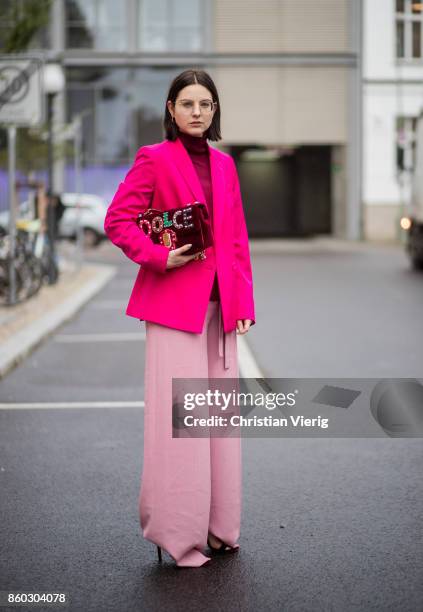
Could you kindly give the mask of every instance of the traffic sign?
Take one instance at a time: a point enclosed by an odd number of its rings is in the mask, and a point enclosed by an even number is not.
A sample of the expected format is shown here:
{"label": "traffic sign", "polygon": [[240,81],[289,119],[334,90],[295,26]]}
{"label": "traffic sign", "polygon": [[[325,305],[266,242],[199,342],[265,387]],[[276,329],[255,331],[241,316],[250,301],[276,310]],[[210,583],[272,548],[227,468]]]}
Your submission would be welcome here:
{"label": "traffic sign", "polygon": [[44,99],[42,81],[43,62],[40,58],[5,55],[0,58],[0,124],[20,126],[35,126],[44,122],[45,118]]}

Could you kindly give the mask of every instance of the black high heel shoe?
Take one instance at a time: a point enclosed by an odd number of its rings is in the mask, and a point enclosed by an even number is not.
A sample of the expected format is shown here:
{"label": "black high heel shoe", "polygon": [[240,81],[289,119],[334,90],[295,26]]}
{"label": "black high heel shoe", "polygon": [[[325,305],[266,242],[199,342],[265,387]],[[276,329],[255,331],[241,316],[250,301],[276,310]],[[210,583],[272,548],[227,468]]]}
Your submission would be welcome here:
{"label": "black high heel shoe", "polygon": [[159,546],[157,546],[158,558],[159,563],[163,562],[162,561],[162,556],[161,547]]}
{"label": "black high heel shoe", "polygon": [[211,545],[210,537],[208,534],[207,540],[207,544],[211,551],[216,554],[228,554],[233,553],[238,551],[239,547],[239,546],[232,547],[222,541],[220,548],[216,548]]}

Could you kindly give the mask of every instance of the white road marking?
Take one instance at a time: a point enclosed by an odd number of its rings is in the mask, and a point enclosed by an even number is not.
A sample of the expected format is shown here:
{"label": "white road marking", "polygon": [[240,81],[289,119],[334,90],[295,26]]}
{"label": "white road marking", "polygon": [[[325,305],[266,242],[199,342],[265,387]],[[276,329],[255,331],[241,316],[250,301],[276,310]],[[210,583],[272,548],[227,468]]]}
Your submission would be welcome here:
{"label": "white road marking", "polygon": [[74,401],[76,402],[34,402],[16,403],[12,402],[8,403],[0,403],[0,409],[50,409],[95,408],[144,408],[144,401],[92,401],[80,402]]}
{"label": "white road marking", "polygon": [[[110,408],[114,409],[129,408],[144,408],[145,402],[141,401],[90,401],[46,402],[6,402],[0,403],[0,410],[21,409],[62,409],[85,408]],[[244,379],[266,378],[258,365],[245,337],[241,335],[237,335],[238,356],[240,373],[240,377]],[[64,342],[82,342],[136,340],[145,339],[145,334],[141,333],[111,333],[107,334],[59,334],[54,337],[55,341]]]}
{"label": "white road marking", "polygon": [[115,332],[117,333],[95,333],[73,334],[58,334],[52,339],[56,342],[72,343],[95,342],[111,342],[134,341],[145,341],[145,332],[123,333]]}

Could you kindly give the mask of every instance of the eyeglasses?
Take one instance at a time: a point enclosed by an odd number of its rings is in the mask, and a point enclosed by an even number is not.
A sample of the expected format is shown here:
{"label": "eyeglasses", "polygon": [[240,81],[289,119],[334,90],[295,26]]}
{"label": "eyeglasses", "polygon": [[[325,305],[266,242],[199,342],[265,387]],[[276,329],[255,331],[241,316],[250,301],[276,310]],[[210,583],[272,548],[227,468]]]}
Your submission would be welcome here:
{"label": "eyeglasses", "polygon": [[[206,115],[212,113],[213,109],[217,104],[216,102],[209,100],[201,100],[199,103],[200,111]],[[194,102],[191,100],[181,100],[176,102],[179,106],[183,113],[190,114],[194,108]]]}

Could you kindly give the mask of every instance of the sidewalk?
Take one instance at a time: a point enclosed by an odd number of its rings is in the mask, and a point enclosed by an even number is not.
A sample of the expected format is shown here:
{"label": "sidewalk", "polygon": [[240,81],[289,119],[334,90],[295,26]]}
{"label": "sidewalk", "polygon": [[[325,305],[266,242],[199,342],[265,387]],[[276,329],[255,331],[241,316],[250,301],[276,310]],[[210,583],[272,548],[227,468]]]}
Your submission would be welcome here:
{"label": "sidewalk", "polygon": [[404,250],[404,246],[399,242],[394,240],[390,241],[366,241],[341,239],[330,236],[319,235],[303,238],[258,238],[250,240],[250,249],[252,254],[290,253],[343,252],[357,252],[361,251],[365,252],[383,249],[396,250]]}
{"label": "sidewalk", "polygon": [[63,323],[70,318],[99,291],[100,291],[115,274],[117,269],[114,265],[85,263],[78,269],[74,263],[69,257],[69,251],[67,247],[65,256],[61,256],[59,265],[60,271],[59,281],[53,285],[43,285],[38,294],[26,301],[14,306],[0,308],[0,379],[20,362],[39,344],[59,327]]}

